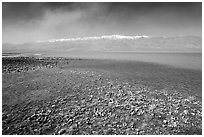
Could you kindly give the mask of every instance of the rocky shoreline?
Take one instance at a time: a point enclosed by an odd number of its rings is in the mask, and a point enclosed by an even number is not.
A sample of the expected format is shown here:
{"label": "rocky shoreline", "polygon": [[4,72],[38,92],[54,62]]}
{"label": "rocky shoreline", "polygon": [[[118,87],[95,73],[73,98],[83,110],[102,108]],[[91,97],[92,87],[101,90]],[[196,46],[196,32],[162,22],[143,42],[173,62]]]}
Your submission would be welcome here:
{"label": "rocky shoreline", "polygon": [[[2,77],[3,81],[2,88],[3,86],[2,121],[2,135],[11,135],[15,134],[20,135],[40,135],[44,134],[53,135],[60,135],[64,134],[75,135],[87,135],[91,134],[98,135],[111,135],[115,134],[120,135],[124,135],[128,134],[133,135],[177,135],[202,134],[202,103],[194,96],[181,93],[175,90],[154,90],[142,85],[130,83],[128,80],[123,79],[119,79],[110,75],[104,71],[99,70],[95,71],[91,69],[79,68],[71,68],[61,69],[56,66],[54,67],[45,67],[31,71],[8,73],[4,73]],[[16,89],[18,93],[18,89],[20,85],[26,93],[22,100],[17,99],[13,103],[9,104],[4,101],[8,91],[12,94]],[[24,79],[18,83],[14,83],[14,81],[4,84],[4,80],[15,75],[21,75],[23,72],[23,78],[32,76],[32,79],[27,80]],[[14,80],[19,81],[18,77]],[[18,96],[22,97],[23,95]]]}

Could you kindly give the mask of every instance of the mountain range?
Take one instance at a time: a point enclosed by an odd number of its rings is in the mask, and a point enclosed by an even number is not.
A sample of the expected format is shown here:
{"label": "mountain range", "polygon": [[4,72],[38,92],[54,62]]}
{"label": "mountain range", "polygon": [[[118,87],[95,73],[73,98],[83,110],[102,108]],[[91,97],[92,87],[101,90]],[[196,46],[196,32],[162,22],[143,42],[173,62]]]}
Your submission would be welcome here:
{"label": "mountain range", "polygon": [[166,37],[159,37],[139,36],[135,36],[113,35],[109,35],[107,36],[84,37],[76,38],[58,39],[54,39],[21,44],[12,44],[4,43],[2,46],[2,51],[5,52],[39,52],[37,53],[43,52],[41,53],[50,52],[70,52],[75,51],[84,52],[82,51],[94,52],[98,51],[99,52],[202,52],[202,38],[197,36],[188,36]]}

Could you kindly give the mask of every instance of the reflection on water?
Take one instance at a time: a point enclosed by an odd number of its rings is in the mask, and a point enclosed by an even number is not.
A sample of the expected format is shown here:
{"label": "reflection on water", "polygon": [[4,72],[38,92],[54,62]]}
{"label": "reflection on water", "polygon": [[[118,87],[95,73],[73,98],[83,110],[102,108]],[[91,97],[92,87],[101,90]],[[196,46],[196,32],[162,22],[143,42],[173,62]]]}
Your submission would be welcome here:
{"label": "reflection on water", "polygon": [[53,56],[75,57],[79,58],[104,59],[108,59],[127,60],[131,60],[156,63],[167,65],[171,65],[172,66],[185,68],[192,69],[202,70],[202,53],[145,53],[127,52],[84,52],[69,52],[65,53],[51,54]]}

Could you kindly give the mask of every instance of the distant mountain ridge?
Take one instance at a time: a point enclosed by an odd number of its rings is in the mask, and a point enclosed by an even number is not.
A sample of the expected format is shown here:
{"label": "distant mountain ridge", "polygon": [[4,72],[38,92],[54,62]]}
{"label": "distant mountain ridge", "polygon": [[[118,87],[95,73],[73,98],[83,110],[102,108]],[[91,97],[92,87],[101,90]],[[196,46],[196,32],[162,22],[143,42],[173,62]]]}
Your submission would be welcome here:
{"label": "distant mountain ridge", "polygon": [[149,38],[149,36],[143,35],[139,36],[141,35],[136,36],[132,36],[120,35],[104,35],[102,36],[85,37],[79,37],[75,38],[59,39],[54,39],[43,41],[36,41],[40,43],[43,42],[57,42],[72,41],[77,41],[92,40],[101,40],[103,39],[106,40],[104,39],[109,40],[123,40],[121,39],[132,40],[142,38]]}
{"label": "distant mountain ridge", "polygon": [[18,44],[20,45],[10,44],[3,44],[3,53],[4,51],[13,52],[11,51],[20,52],[34,52],[34,51],[39,53],[42,52],[58,52],[56,51],[65,52],[82,51],[94,52],[98,51],[99,52],[113,52],[117,51],[122,52],[129,52],[127,51],[136,52],[202,52],[202,38],[197,36],[189,36],[167,37],[159,37],[139,36],[135,36],[113,35],[105,35],[107,36],[85,37],[77,38],[59,39],[55,39],[43,41],[39,41],[32,43]]}

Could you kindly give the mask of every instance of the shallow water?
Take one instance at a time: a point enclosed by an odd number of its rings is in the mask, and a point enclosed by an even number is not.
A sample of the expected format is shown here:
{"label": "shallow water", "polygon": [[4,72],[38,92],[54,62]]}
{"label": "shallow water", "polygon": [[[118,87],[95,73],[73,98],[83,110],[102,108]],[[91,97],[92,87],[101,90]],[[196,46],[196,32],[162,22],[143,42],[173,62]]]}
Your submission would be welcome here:
{"label": "shallow water", "polygon": [[51,54],[51,56],[59,56],[70,57],[98,59],[108,59],[125,60],[138,61],[155,63],[177,67],[191,69],[202,70],[202,53],[145,53],[127,52],[67,52],[66,54],[64,53],[55,54],[57,53]]}

